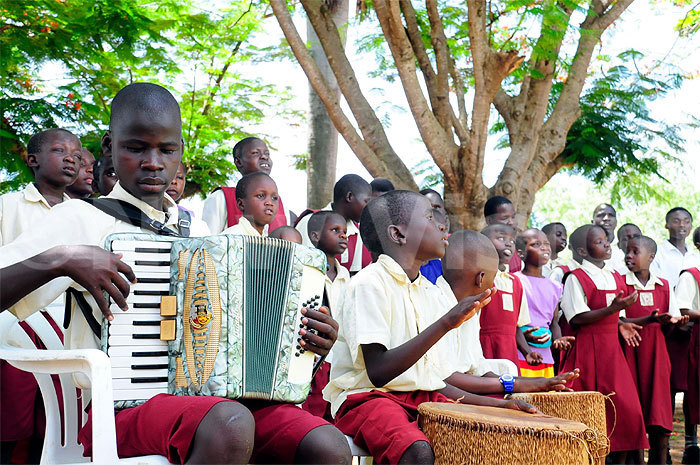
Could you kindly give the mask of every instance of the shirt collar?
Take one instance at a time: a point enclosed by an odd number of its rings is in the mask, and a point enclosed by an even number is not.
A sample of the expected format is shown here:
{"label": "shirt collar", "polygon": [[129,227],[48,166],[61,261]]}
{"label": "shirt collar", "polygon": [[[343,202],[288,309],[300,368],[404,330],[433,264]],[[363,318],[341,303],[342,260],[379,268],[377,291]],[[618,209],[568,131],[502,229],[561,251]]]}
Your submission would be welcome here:
{"label": "shirt collar", "polygon": [[401,266],[391,257],[381,253],[376,263],[383,267],[394,279],[398,284],[407,285],[420,285],[425,278],[419,272],[418,278],[413,283],[409,278]]}
{"label": "shirt collar", "polygon": [[[662,242],[660,247],[664,248],[664,249],[673,253],[677,253],[683,255],[681,251],[674,245],[671,243],[669,239],[667,239]],[[686,240],[686,250],[687,250],[686,254],[687,254],[692,251],[690,247],[689,248]]]}
{"label": "shirt collar", "polygon": [[581,265],[581,268],[590,273],[595,274],[595,273],[602,274],[605,272],[611,272],[605,268],[602,269],[597,266],[591,262],[587,260],[584,259]]}
{"label": "shirt collar", "polygon": [[108,197],[124,201],[140,209],[148,217],[162,223],[167,226],[177,225],[178,217],[178,211],[177,204],[166,194],[164,194],[163,205],[166,211],[157,210],[150,205],[134,196],[125,190],[118,180]]}
{"label": "shirt collar", "polygon": [[[45,206],[50,209],[51,207],[47,200],[43,196],[39,191],[34,182],[28,183],[23,192],[26,201],[32,203],[41,203]],[[63,197],[63,201],[70,200],[72,199],[64,192]]]}
{"label": "shirt collar", "polygon": [[263,233],[261,235],[258,231],[248,219],[243,216],[239,220],[239,224],[244,230],[245,234],[253,236],[268,236],[269,225],[265,225],[263,229]]}
{"label": "shirt collar", "polygon": [[332,283],[340,281],[346,281],[350,279],[350,275],[348,270],[340,264],[338,260],[334,258],[335,262],[336,272],[336,277],[334,281],[331,281],[327,274],[325,278],[328,283]]}
{"label": "shirt collar", "polygon": [[642,285],[637,277],[632,271],[628,271],[625,275],[626,284],[631,285],[640,290],[653,290],[656,285],[663,285],[662,281],[652,272],[650,272],[650,278],[646,285]]}

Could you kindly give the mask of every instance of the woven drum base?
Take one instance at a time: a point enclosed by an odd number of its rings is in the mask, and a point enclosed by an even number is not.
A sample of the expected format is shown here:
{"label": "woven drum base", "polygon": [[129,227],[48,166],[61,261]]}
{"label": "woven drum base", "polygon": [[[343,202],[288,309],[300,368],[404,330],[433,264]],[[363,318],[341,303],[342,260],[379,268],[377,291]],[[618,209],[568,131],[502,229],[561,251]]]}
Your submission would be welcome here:
{"label": "woven drum base", "polygon": [[591,464],[593,459],[591,449],[595,444],[597,434],[583,423],[537,414],[533,414],[507,409],[443,403],[424,403],[418,406],[420,426],[432,445],[438,465],[469,464],[501,465],[506,464],[540,465]]}
{"label": "woven drum base", "polygon": [[591,391],[584,391],[580,392],[555,392],[533,393],[521,393],[511,394],[508,398],[522,400],[533,405],[546,415],[562,418],[583,423],[596,431],[599,438],[598,446],[593,449],[593,454],[601,460],[597,462],[602,463],[609,450],[609,441],[607,437],[606,423],[605,396],[599,392]]}

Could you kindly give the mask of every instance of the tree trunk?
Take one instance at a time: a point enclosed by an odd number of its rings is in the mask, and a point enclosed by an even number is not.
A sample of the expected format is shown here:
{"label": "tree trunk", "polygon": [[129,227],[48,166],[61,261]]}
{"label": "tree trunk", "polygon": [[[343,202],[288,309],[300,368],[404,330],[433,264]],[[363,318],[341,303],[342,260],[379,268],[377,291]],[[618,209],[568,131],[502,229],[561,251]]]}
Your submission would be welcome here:
{"label": "tree trunk", "polygon": [[[324,105],[313,87],[309,84],[309,132],[307,166],[307,203],[310,208],[320,209],[332,200],[332,194],[336,176],[337,155],[338,147],[338,132],[330,118]],[[340,90],[317,35],[307,18],[307,39],[312,57],[336,98],[340,99]],[[339,34],[345,47],[347,37],[346,31],[349,9],[349,0],[327,1],[334,23],[339,26]]]}

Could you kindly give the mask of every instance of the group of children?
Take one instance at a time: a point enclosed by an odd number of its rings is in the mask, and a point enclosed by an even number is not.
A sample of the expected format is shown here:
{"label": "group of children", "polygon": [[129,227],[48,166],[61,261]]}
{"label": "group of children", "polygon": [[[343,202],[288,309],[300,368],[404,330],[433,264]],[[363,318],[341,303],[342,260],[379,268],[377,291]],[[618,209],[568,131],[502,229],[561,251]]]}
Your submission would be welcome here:
{"label": "group of children", "polygon": [[[102,155],[96,162],[72,133],[57,128],[38,133],[29,143],[27,161],[36,178],[23,192],[0,196],[0,304],[21,320],[51,304],[70,288],[85,297],[96,317],[112,318],[105,294],[124,311],[133,273],[118,257],[99,248],[108,233],[151,230],[154,223],[171,235],[237,234],[273,237],[321,249],[327,257],[326,298],[321,309],[303,309],[306,328],[299,329],[299,346],[327,359],[312,380],[312,392],[301,407],[275,402],[161,395],[115,415],[119,456],[159,454],[176,463],[350,463],[351,456],[344,434],[369,451],[378,463],[434,463],[433,450],[417,423],[417,406],[424,401],[456,402],[537,412],[533,405],[504,397],[504,393],[592,389],[611,397],[606,406],[612,463],[642,463],[641,450],[649,448],[649,463],[666,463],[675,391],[685,391],[687,464],[698,445],[692,427],[700,421],[700,330],[687,324],[700,318],[700,256],[684,247],[693,219],[685,209],[673,209],[666,218],[670,244],[658,246],[631,223],[617,230],[616,210],[606,203],[595,208],[591,224],[577,228],[570,236],[571,261],[559,256],[567,246],[567,230],[561,222],[517,231],[514,205],[504,197],[490,197],[484,208],[486,227],[481,231],[450,231],[449,217],[439,192],[395,190],[389,179],[378,178],[369,183],[355,174],[343,175],[334,187],[333,199],[323,210],[306,210],[297,217],[285,209],[271,174],[273,163],[265,142],[252,136],[237,143],[232,152],[241,177],[236,186],[217,189],[205,201],[201,220],[188,210],[187,229],[177,202],[186,188],[179,106],[168,90],[154,84],[134,83],[121,90],[112,101],[110,126],[102,141]],[[23,373],[3,364],[0,415],[4,462],[13,456],[13,445],[36,434],[36,384]],[[148,220],[142,224],[126,222],[80,199],[96,194],[130,204]],[[74,312],[64,336],[67,348],[99,347],[86,319]],[[79,433],[87,456],[92,452],[90,420]]]}

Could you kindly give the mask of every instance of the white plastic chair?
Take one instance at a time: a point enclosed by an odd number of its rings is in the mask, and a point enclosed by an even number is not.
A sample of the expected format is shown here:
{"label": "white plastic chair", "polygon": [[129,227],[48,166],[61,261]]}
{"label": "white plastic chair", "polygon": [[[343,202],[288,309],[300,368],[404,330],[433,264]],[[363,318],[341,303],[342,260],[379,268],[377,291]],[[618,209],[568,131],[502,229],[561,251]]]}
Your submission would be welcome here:
{"label": "white plastic chair", "polygon": [[[37,334],[48,350],[37,350],[31,340],[18,325],[18,320],[10,313],[6,311],[0,314],[0,358],[19,369],[34,374],[41,392],[46,413],[46,430],[41,460],[41,464],[76,464],[80,463],[111,464],[169,464],[165,457],[156,455],[119,459],[117,453],[110,363],[107,355],[96,349],[66,350],[48,321],[39,312],[24,320]],[[83,447],[77,441],[77,433],[87,419],[84,408],[92,400],[93,458],[83,457]],[[61,415],[51,374],[59,375],[63,400],[63,410],[65,443],[61,442]],[[78,397],[71,373],[82,373],[91,379],[92,390],[81,390],[81,398]]]}

